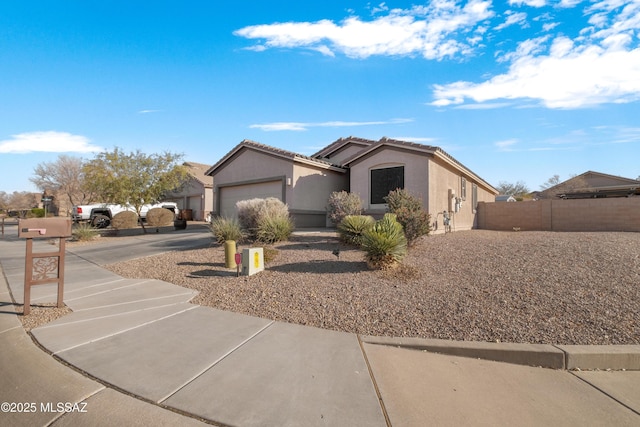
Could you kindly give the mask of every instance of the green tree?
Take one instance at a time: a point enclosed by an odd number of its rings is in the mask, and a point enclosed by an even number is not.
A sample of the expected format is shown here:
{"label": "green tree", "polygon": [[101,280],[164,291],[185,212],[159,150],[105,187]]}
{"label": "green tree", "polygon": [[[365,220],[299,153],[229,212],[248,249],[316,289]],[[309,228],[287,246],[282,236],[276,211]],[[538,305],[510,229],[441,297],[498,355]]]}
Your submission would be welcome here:
{"label": "green tree", "polygon": [[187,168],[179,163],[184,157],[180,154],[168,153],[147,155],[138,150],[136,152],[126,153],[116,146],[113,151],[100,153],[92,160],[84,164],[83,171],[86,188],[97,195],[104,202],[132,206],[140,218],[142,206],[146,204],[160,202],[166,193],[177,190],[185,183],[188,175]]}

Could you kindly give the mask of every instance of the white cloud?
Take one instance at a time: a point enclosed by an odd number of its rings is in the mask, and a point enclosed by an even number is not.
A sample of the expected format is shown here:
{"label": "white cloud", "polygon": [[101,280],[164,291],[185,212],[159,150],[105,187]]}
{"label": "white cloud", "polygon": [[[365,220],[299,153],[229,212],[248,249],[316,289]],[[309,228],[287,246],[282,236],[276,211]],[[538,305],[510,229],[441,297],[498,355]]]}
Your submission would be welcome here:
{"label": "white cloud", "polygon": [[507,17],[505,21],[501,24],[495,27],[495,30],[501,30],[507,27],[514,25],[519,25],[522,27],[527,27],[528,25],[526,21],[527,15],[528,14],[520,12],[518,13],[514,13],[507,10]]}
{"label": "white cloud", "polygon": [[454,107],[455,109],[468,110],[483,110],[496,109],[508,107],[512,105],[511,103],[504,102],[500,103],[485,103],[469,104],[465,104]]}
{"label": "white cloud", "polygon": [[41,132],[31,132],[12,135],[11,139],[0,141],[0,153],[20,153],[43,152],[73,152],[82,153],[103,151],[103,148],[90,144],[90,140],[84,136],[71,134],[65,132],[47,131]]}
{"label": "white cloud", "polygon": [[434,106],[461,105],[468,99],[479,103],[503,99],[532,99],[549,108],[581,108],[607,103],[625,103],[640,100],[640,48],[632,44],[637,42],[631,30],[640,31],[640,2],[625,6],[622,10],[616,9],[611,2],[594,4],[589,10],[599,17],[590,20],[592,27],[582,31],[582,36],[572,40],[565,36],[558,36],[552,39],[548,36],[521,42],[516,51],[502,56],[499,60],[511,62],[507,72],[480,83],[461,81],[434,86]]}
{"label": "white cloud", "polygon": [[[249,49],[256,50],[264,50],[268,48],[304,48],[318,51],[326,55],[334,55],[340,53],[353,58],[365,58],[375,55],[403,56],[420,55],[428,59],[441,59],[470,51],[470,46],[456,37],[465,35],[481,22],[493,16],[490,1],[472,0],[462,7],[451,1],[440,0],[432,2],[427,6],[415,6],[410,9],[392,9],[387,15],[378,17],[370,21],[364,21],[357,17],[349,17],[337,24],[329,20],[322,20],[315,22],[295,22],[268,24],[245,27],[233,32],[237,36],[265,41]],[[383,12],[383,8],[377,8],[375,12]]]}
{"label": "white cloud", "polygon": [[538,8],[543,7],[546,5],[546,0],[509,0],[508,3],[511,6],[518,6],[525,5],[530,7],[534,7]]}
{"label": "white cloud", "polygon": [[265,131],[305,131],[312,127],[353,127],[362,126],[385,125],[392,125],[412,122],[412,119],[407,119],[402,118],[398,119],[393,119],[386,121],[351,122],[345,121],[309,122],[278,122],[262,124],[253,124],[248,127],[258,129]]}
{"label": "white cloud", "polygon": [[494,143],[494,144],[498,149],[498,151],[513,151],[512,146],[518,143],[516,142],[519,142],[515,139],[508,139],[510,140],[499,141]]}

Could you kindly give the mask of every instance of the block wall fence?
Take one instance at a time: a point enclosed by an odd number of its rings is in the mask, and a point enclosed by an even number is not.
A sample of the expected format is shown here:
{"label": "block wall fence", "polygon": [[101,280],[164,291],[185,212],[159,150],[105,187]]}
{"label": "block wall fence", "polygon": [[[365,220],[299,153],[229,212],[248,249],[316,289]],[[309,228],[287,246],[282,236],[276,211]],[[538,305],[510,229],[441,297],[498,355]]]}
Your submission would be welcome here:
{"label": "block wall fence", "polygon": [[518,227],[522,231],[640,231],[640,197],[610,198],[563,200],[544,200],[521,202],[479,202],[477,210],[477,228],[491,230],[512,230]]}

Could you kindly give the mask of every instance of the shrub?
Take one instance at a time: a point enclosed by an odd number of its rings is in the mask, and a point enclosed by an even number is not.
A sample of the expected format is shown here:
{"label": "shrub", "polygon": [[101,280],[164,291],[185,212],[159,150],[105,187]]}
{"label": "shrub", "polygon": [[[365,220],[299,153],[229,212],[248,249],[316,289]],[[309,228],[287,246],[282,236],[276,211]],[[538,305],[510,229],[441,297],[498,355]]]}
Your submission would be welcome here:
{"label": "shrub", "polygon": [[31,216],[29,217],[34,218],[43,218],[45,215],[45,209],[43,208],[32,208],[30,211]]}
{"label": "shrub", "polygon": [[385,199],[388,205],[388,210],[396,215],[397,220],[402,226],[409,246],[411,246],[418,238],[431,232],[431,216],[423,209],[421,200],[403,189],[398,189],[390,192]]}
{"label": "shrub", "polygon": [[112,228],[118,230],[123,229],[136,228],[138,224],[138,217],[136,213],[132,211],[123,211],[118,213],[112,218],[111,223]]}
{"label": "shrub", "polygon": [[263,248],[263,260],[265,264],[269,264],[276,258],[279,253],[280,252],[276,249],[272,247],[267,246]]}
{"label": "shrub", "polygon": [[401,225],[396,219],[395,215],[387,213],[381,220],[377,221],[373,227],[362,234],[362,247],[366,254],[366,260],[369,267],[373,269],[386,269],[396,267],[406,254],[407,248],[407,242]]}
{"label": "shrub", "polygon": [[214,217],[210,223],[209,228],[213,236],[217,243],[221,244],[228,240],[232,240],[240,243],[245,237],[243,232],[241,229],[240,224],[237,220],[223,217]]}
{"label": "shrub", "polygon": [[[288,206],[276,198],[271,198],[261,199],[257,198],[237,202],[236,206],[240,225],[251,237],[267,242],[275,238],[275,241],[286,240],[293,229],[293,224],[289,217]],[[278,237],[287,235],[284,239]]]}
{"label": "shrub", "polygon": [[353,215],[361,215],[363,211],[361,198],[357,194],[344,191],[332,192],[329,197],[327,210],[329,218],[334,224],[339,225],[346,216]]}
{"label": "shrub", "polygon": [[175,217],[174,212],[168,209],[158,207],[160,208],[153,208],[148,211],[146,217],[146,221],[149,227],[157,227],[162,226],[171,225]]}
{"label": "shrub", "polygon": [[359,246],[361,243],[362,234],[373,226],[375,222],[374,218],[370,216],[358,215],[347,215],[340,223],[338,226],[338,232],[341,240],[345,243]]}
{"label": "shrub", "polygon": [[99,232],[88,223],[81,223],[74,227],[72,234],[74,240],[79,241],[90,241],[99,235]]}
{"label": "shrub", "polygon": [[280,214],[266,214],[259,218],[257,226],[256,239],[264,243],[270,244],[288,240],[294,228],[293,222],[289,216],[284,216]]}

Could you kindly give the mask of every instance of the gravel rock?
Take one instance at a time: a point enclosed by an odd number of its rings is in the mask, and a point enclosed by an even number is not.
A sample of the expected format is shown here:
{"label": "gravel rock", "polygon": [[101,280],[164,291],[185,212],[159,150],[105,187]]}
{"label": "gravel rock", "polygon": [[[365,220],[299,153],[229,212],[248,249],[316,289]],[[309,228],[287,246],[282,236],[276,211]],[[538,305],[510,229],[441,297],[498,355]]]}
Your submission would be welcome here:
{"label": "gravel rock", "polygon": [[31,312],[26,316],[22,315],[24,306],[21,304],[16,306],[16,310],[20,315],[18,316],[26,332],[37,327],[53,321],[60,317],[71,313],[71,310],[67,307],[58,308],[56,303],[41,303],[31,306]]}
{"label": "gravel rock", "polygon": [[[236,271],[224,268],[224,248],[218,245],[205,249],[173,252],[106,266],[111,271],[128,278],[155,278],[200,291],[193,303],[275,320],[367,335],[501,342],[593,345],[598,344],[640,344],[640,233],[613,233],[504,232],[474,230],[420,238],[401,265],[393,271],[369,271],[360,250],[339,244],[335,237],[302,235],[274,246],[278,251],[276,258],[267,265],[265,271],[250,277],[236,277]],[[340,246],[339,258],[332,252]]]}

